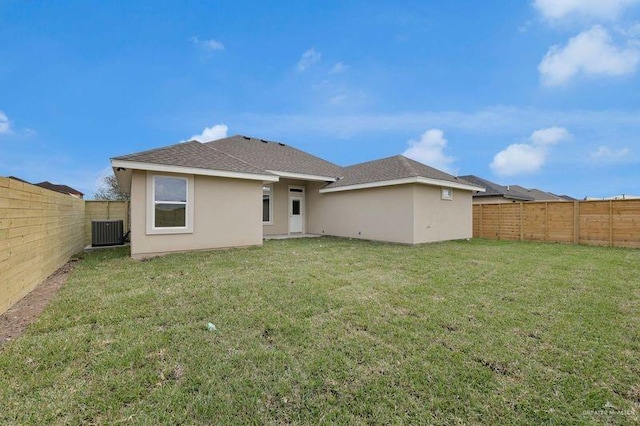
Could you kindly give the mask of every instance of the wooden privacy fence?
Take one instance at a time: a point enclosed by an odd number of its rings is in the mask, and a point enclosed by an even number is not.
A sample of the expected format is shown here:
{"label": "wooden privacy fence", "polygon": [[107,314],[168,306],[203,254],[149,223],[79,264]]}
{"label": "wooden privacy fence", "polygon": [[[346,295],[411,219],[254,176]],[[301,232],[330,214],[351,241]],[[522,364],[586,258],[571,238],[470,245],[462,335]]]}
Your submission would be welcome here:
{"label": "wooden privacy fence", "polygon": [[607,200],[605,201],[545,202],[527,202],[496,204],[482,204],[473,206],[473,236],[479,238],[528,241],[542,241],[617,247],[640,247],[640,200]]}
{"label": "wooden privacy fence", "polygon": [[128,202],[86,201],[16,180],[0,177],[0,315],[69,260],[72,255],[80,251],[91,242],[91,220],[122,219],[125,225],[124,230],[128,230]]}
{"label": "wooden privacy fence", "polygon": [[84,236],[84,204],[83,200],[8,178],[0,178],[0,314],[32,290],[35,286],[67,262],[72,255],[82,249]]}

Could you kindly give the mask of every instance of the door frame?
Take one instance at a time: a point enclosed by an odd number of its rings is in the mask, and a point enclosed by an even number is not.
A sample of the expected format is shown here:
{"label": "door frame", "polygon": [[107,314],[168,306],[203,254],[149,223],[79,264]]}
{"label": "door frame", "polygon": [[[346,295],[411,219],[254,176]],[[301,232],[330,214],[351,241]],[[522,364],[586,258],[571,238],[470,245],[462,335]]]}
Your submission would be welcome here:
{"label": "door frame", "polygon": [[[306,217],[305,212],[306,208],[305,203],[305,187],[297,185],[289,185],[288,188],[288,234],[295,233],[305,233],[306,225]],[[292,219],[293,215],[292,210],[292,203],[295,199],[300,200],[301,231],[292,231]],[[292,189],[294,190],[292,193]]]}

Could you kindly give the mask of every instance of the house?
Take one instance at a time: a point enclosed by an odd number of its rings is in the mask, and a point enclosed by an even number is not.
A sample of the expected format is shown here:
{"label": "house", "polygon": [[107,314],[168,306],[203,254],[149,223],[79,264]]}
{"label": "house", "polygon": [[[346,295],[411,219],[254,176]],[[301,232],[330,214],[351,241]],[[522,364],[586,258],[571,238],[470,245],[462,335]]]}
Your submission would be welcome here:
{"label": "house", "polygon": [[54,184],[48,181],[44,181],[39,183],[34,184],[34,185],[47,189],[65,194],[67,194],[77,198],[83,199],[84,194],[81,192],[73,188],[66,185],[60,184]]}
{"label": "house", "polygon": [[472,234],[472,192],[481,191],[481,187],[402,156],[396,156],[346,167],[342,167],[282,143],[242,136],[233,136],[206,143],[191,141],[151,150],[112,158],[111,162],[120,188],[131,195],[131,255],[137,258],[178,251],[261,245],[264,236],[304,234],[328,235],[412,244],[446,240],[470,238]]}
{"label": "house", "polygon": [[501,185],[479,177],[474,175],[460,176],[460,178],[477,185],[482,186],[486,189],[485,192],[476,192],[473,196],[473,204],[493,204],[521,202],[546,201],[576,201],[573,198],[565,195],[560,196],[555,194],[537,189],[528,189],[519,185]]}
{"label": "house", "polygon": [[[73,188],[66,185],[56,184],[51,183],[47,181],[33,184],[42,188],[65,194],[70,195],[77,198],[83,199],[84,194],[81,192]],[[12,176],[8,176],[8,178],[24,183],[31,184],[31,183],[25,180],[18,177]]]}
{"label": "house", "polygon": [[511,185],[510,187],[515,190],[533,197],[534,201],[575,201],[569,199],[572,197],[565,196],[561,196],[534,188],[528,189],[518,185]]}
{"label": "house", "polygon": [[474,175],[467,175],[459,177],[473,184],[484,187],[486,191],[475,191],[473,194],[473,204],[513,203],[516,202],[535,201],[534,197],[509,186],[504,186],[479,177]]}

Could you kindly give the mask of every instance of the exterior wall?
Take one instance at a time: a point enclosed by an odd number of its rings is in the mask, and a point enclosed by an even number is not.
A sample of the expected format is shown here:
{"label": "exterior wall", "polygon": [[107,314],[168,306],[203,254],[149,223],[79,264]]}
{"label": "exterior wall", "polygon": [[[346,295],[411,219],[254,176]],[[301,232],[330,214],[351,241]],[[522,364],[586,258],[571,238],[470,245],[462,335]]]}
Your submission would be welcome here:
{"label": "exterior wall", "polygon": [[289,194],[289,186],[292,185],[305,187],[305,210],[309,211],[307,190],[306,186],[309,182],[285,179],[280,179],[280,181],[272,184],[273,192],[272,191],[273,214],[272,223],[267,225],[263,225],[263,233],[265,236],[272,235],[287,235],[289,228],[288,224],[289,214],[288,206]]}
{"label": "exterior wall", "polygon": [[459,189],[452,189],[452,200],[443,200],[440,187],[421,185],[413,185],[414,195],[414,233],[413,244],[430,242],[471,238],[473,233],[472,224],[472,192]]}
{"label": "exterior wall", "polygon": [[46,278],[67,262],[72,255],[82,250],[84,237],[85,202],[81,199],[7,178],[0,178],[0,314],[27,294]]}
{"label": "exterior wall", "polygon": [[84,245],[86,246],[91,244],[92,240],[92,221],[97,220],[123,220],[123,229],[125,234],[129,229],[129,201],[85,201],[85,216]]}
{"label": "exterior wall", "polygon": [[308,183],[306,192],[307,212],[307,228],[309,233],[373,240],[412,244],[414,239],[413,230],[414,220],[413,203],[414,193],[412,185],[403,185],[319,194],[318,189],[325,185],[317,183]]}
{"label": "exterior wall", "polygon": [[[135,258],[146,257],[170,252],[258,245],[262,245],[262,183],[257,181],[201,176],[194,176],[194,214],[193,233],[177,234],[146,234],[147,193],[147,172],[134,170],[132,176],[131,201],[131,255]],[[161,175],[171,175],[166,172]]]}

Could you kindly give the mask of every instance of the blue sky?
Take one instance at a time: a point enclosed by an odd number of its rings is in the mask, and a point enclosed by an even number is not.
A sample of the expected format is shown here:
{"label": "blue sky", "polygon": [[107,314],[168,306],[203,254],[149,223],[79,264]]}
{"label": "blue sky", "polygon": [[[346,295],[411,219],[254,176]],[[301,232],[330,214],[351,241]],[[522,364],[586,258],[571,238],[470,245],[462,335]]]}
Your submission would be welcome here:
{"label": "blue sky", "polygon": [[284,142],[344,166],[401,153],[457,175],[473,174],[504,184],[519,184],[577,197],[640,193],[640,0],[420,1],[115,1],[0,1],[0,175],[14,175],[33,182],[47,180],[72,186],[91,196],[100,178],[109,172],[110,157],[172,144],[195,136],[201,139],[240,134]]}

